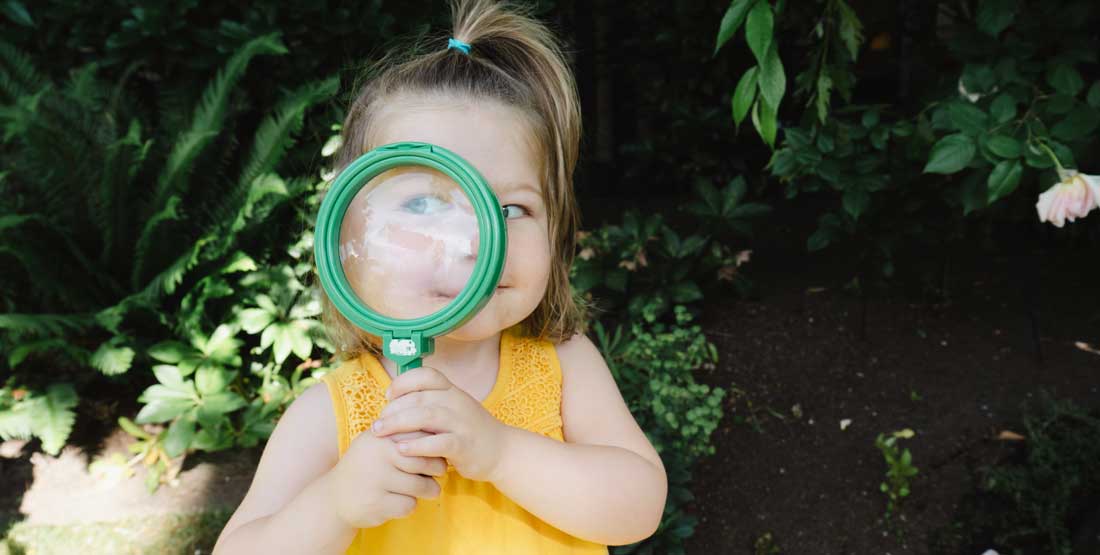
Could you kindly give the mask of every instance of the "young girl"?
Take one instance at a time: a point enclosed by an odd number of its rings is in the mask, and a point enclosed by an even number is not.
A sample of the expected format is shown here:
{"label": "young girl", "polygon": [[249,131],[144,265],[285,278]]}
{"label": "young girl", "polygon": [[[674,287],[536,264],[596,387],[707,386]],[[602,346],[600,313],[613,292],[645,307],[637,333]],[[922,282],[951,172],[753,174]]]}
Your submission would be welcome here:
{"label": "young girl", "polygon": [[435,353],[424,360],[425,366],[397,376],[393,363],[375,356],[375,339],[354,327],[326,301],[326,323],[345,361],[291,405],[272,434],[245,499],[225,527],[214,551],[219,554],[269,553],[440,554],[607,553],[606,545],[630,544],[651,536],[660,522],[668,486],[662,462],[630,414],[600,353],[579,330],[584,320],[568,283],[577,219],[571,183],[582,131],[574,81],[557,43],[546,27],[527,16],[488,0],[458,0],[452,5],[456,28],[449,45],[389,66],[366,85],[346,117],[340,167],[379,145],[401,141],[424,141],[450,149],[479,169],[505,208],[509,246],[500,285],[485,308],[458,330],[437,339]]}

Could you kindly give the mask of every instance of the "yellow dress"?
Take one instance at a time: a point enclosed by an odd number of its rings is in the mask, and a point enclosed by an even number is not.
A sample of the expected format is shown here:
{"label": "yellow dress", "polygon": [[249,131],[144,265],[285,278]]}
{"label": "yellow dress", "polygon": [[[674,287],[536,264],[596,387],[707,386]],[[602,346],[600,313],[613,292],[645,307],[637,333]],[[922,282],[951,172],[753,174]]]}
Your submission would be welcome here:
{"label": "yellow dress", "polygon": [[[605,546],[578,539],[544,522],[509,499],[490,483],[466,479],[449,466],[438,499],[420,499],[416,508],[407,518],[390,520],[378,527],[359,530],[346,553],[352,555],[474,554],[478,555],[513,554],[608,554]],[[482,405],[503,423],[563,441],[561,410],[561,372],[553,343],[520,336],[509,329],[501,334],[499,370],[496,383]],[[333,401],[341,457],[355,436],[368,429],[386,404],[384,393],[390,382],[389,375],[374,356],[367,355],[346,362],[323,378]]]}

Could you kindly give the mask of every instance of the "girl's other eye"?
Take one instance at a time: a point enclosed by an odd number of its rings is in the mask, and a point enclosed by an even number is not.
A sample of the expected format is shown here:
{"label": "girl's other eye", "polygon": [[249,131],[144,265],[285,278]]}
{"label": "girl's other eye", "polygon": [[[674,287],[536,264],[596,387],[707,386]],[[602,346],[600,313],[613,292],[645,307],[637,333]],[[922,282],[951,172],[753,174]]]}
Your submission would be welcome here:
{"label": "girl's other eye", "polygon": [[524,206],[513,204],[502,206],[505,219],[510,219],[517,218],[529,215],[529,212]]}
{"label": "girl's other eye", "polygon": [[408,212],[419,215],[429,215],[444,211],[449,207],[449,202],[436,196],[430,195],[421,195],[409,199],[401,204],[401,208]]}

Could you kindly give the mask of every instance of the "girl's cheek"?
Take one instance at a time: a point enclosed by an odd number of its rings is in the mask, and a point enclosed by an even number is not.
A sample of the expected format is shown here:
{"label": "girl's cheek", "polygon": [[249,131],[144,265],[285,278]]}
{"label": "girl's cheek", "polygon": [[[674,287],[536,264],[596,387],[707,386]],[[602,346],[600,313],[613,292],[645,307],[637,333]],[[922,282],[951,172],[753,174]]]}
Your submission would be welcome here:
{"label": "girl's cheek", "polygon": [[546,233],[534,225],[523,226],[517,225],[509,228],[508,245],[504,271],[505,276],[513,275],[517,271],[527,275],[547,272],[549,265],[549,243]]}

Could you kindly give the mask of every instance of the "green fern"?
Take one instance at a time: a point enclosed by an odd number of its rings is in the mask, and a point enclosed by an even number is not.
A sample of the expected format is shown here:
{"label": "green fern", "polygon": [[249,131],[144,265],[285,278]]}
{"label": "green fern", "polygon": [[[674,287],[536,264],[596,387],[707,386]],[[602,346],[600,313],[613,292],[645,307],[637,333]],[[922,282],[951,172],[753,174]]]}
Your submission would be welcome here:
{"label": "green fern", "polygon": [[[336,94],[336,78],[310,83],[285,95],[260,123],[248,142],[237,143],[239,119],[230,116],[234,91],[253,57],[286,52],[275,34],[250,41],[231,57],[187,111],[166,103],[144,108],[126,98],[124,84],[103,82],[92,64],[77,69],[56,85],[40,76],[29,58],[0,42],[0,168],[0,194],[12,200],[0,208],[0,298],[7,313],[0,313],[0,363],[27,373],[40,357],[67,360],[109,375],[121,374],[140,362],[135,355],[166,329],[200,329],[207,301],[233,294],[224,274],[257,266],[242,250],[266,230],[265,223],[274,210],[300,197],[315,179],[283,179],[274,172],[294,143],[309,109]],[[76,395],[71,385],[69,389],[49,390],[7,406],[0,397],[0,433],[41,436],[44,447],[56,451],[67,437]],[[163,92],[155,100],[188,98],[187,93]],[[180,293],[185,303],[168,302],[169,297]],[[161,111],[184,116],[155,117]]]}
{"label": "green fern", "polygon": [[306,110],[321,101],[326,100],[336,94],[339,84],[339,78],[333,77],[328,79],[309,83],[301,87],[282,101],[275,109],[273,114],[264,119],[255,134],[250,155],[238,182],[240,186],[246,184],[250,185],[255,178],[274,169],[275,164],[287,149],[294,144],[293,136],[301,129]]}
{"label": "green fern", "polygon": [[[160,174],[146,212],[150,216],[161,213],[172,195],[184,195],[187,190],[187,177],[197,156],[221,130],[232,89],[244,72],[253,57],[263,54],[282,54],[287,51],[275,34],[255,38],[245,45],[235,54],[207,87],[191,121],[191,127],[180,135],[168,157],[167,165]],[[131,284],[136,287],[142,276],[147,253],[147,249],[139,248],[135,255]],[[151,235],[161,221],[150,217],[139,235],[138,244],[147,246]]]}
{"label": "green fern", "polygon": [[0,328],[8,331],[17,336],[28,335],[37,336],[52,335],[56,336],[85,330],[94,326],[96,322],[92,316],[84,314],[9,314],[0,314]]}
{"label": "green fern", "polygon": [[8,101],[37,92],[47,82],[36,69],[30,57],[6,42],[0,40],[0,93],[5,96],[4,100]]}
{"label": "green fern", "polygon": [[[78,399],[75,390],[70,383],[51,384],[44,394],[28,393],[24,392],[24,396],[13,401],[8,408],[0,409],[0,439],[30,439],[33,435],[42,441],[43,450],[52,455],[56,455],[64,444],[71,432],[75,419],[74,409]],[[0,391],[0,396],[12,398],[14,392],[7,387]]]}

